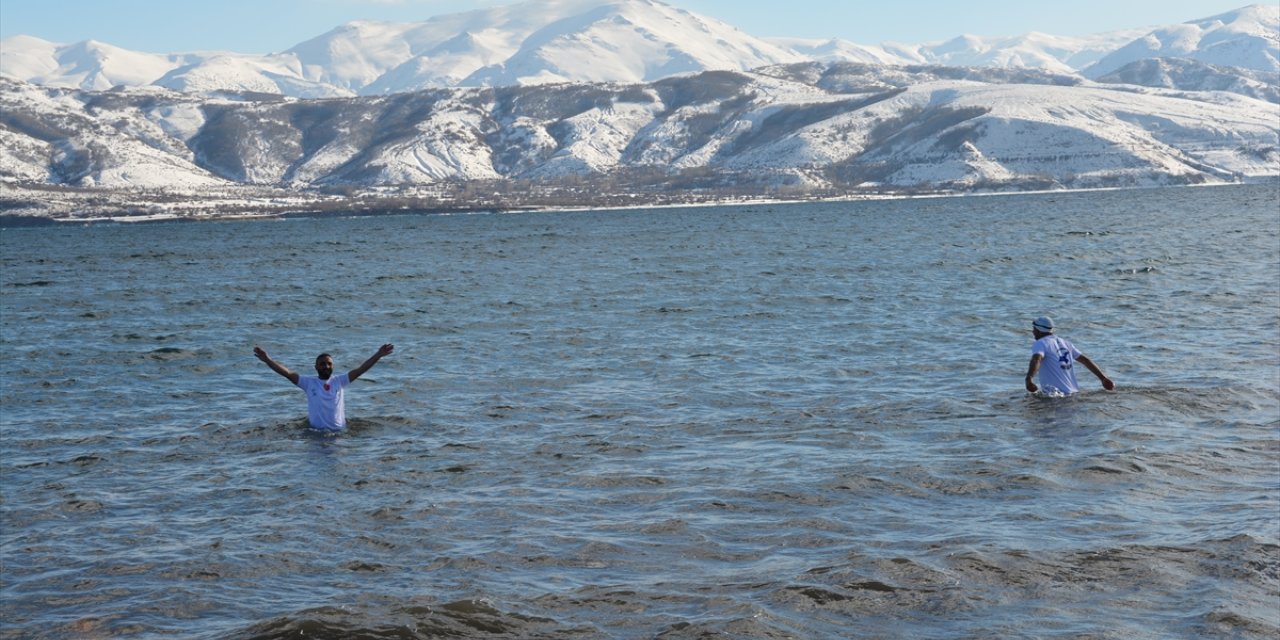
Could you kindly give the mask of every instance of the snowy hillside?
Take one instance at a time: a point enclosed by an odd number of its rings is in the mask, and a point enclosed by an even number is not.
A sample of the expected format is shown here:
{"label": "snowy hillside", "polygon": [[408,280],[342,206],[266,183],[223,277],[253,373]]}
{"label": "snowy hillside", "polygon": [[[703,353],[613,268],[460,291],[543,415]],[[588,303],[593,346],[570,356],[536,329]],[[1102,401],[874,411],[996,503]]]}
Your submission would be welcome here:
{"label": "snowy hillside", "polygon": [[302,100],[256,95],[210,99],[154,88],[85,93],[0,80],[0,179],[12,186],[37,184],[113,188],[255,185],[295,191],[316,188],[406,188],[473,181],[508,182],[529,180],[594,184],[593,192],[654,186],[666,191],[712,185],[728,190],[856,193],[861,190],[894,190],[1072,188],[1230,182],[1280,174],[1280,125],[1275,104],[1224,92],[1192,92],[1100,84],[1046,72],[925,67],[915,70],[864,65],[804,63],[769,67],[766,73],[710,72],[635,85],[597,84],[436,90],[377,97]]}
{"label": "snowy hillside", "polygon": [[1237,67],[1222,67],[1184,58],[1148,58],[1131,63],[1109,74],[1098,78],[1099,82],[1137,85],[1191,91],[1226,91],[1274,103],[1280,105],[1280,77],[1275,73],[1259,72]]}
{"label": "snowy hillside", "polygon": [[723,23],[656,0],[530,0],[523,3],[436,17],[417,23],[352,22],[282,52],[262,56],[222,52],[159,54],[133,52],[93,41],[64,45],[22,35],[0,41],[0,76],[46,86],[98,90],[119,86],[153,85],[181,91],[205,93],[250,91],[308,98],[390,94],[431,88],[527,85],[566,82],[648,82],[678,74],[714,70],[742,70],[805,61],[1039,69],[1056,73],[1078,73],[1087,68],[1089,78],[1102,78],[1143,59],[1178,57],[1226,69],[1237,68],[1276,74],[1280,36],[1280,6],[1260,4],[1186,24],[1073,37],[1034,33],[1011,37],[960,36],[949,41],[915,45],[889,43],[869,45],[838,40],[758,39]]}
{"label": "snowy hillside", "polygon": [[5,86],[0,105],[4,126],[0,126],[0,171],[1,177],[51,184],[73,184],[89,187],[168,188],[207,187],[230,184],[225,180],[196,165],[194,154],[173,132],[178,131],[180,114],[189,114],[193,105],[178,94],[170,94],[160,111],[173,117],[173,121],[166,123],[164,118],[148,118],[140,112],[121,121],[100,117],[102,107],[117,101],[133,105],[149,102],[160,94],[150,89],[135,90],[127,97],[105,93],[87,93],[73,90],[37,89],[28,85],[15,91],[13,87]]}

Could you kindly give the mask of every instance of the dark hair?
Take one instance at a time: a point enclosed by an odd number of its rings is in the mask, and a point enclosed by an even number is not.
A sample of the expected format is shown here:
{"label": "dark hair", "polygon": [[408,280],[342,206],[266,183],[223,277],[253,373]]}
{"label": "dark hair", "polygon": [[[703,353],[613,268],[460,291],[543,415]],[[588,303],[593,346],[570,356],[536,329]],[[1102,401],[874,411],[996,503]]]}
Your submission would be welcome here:
{"label": "dark hair", "polygon": [[317,363],[323,358],[329,357],[328,358],[332,359],[331,355],[327,353],[322,353],[317,356],[315,360]]}

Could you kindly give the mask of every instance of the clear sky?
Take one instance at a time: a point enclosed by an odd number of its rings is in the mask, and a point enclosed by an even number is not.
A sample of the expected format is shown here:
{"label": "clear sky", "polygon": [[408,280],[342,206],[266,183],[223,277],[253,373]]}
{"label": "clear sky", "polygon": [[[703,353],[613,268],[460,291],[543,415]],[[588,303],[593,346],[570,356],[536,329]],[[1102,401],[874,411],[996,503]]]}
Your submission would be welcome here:
{"label": "clear sky", "polygon": [[[25,34],[64,44],[91,39],[134,50],[158,53],[224,50],[246,53],[267,53],[285,50],[351,20],[414,22],[440,15],[515,2],[511,0],[0,0],[0,37]],[[1128,28],[1168,25],[1207,17],[1253,4],[1250,0],[666,0],[669,4],[722,20],[758,37],[787,36],[810,38],[841,38],[866,45],[892,41],[913,44],[949,39],[958,35],[1013,36],[1035,31],[1059,35],[1083,35]]]}

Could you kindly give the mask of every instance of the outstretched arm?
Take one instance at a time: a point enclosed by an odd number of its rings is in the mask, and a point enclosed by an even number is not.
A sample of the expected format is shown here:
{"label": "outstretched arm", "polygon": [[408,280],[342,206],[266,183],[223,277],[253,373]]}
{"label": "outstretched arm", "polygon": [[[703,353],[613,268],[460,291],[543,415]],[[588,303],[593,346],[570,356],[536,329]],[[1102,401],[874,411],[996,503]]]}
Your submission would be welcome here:
{"label": "outstretched arm", "polygon": [[1099,367],[1083,354],[1082,354],[1075,359],[1081,363],[1095,375],[1100,381],[1105,390],[1114,390],[1114,383],[1103,373]]}
{"label": "outstretched arm", "polygon": [[260,347],[254,346],[254,353],[257,358],[267,364],[273,371],[290,380],[293,384],[297,385],[299,380],[299,374],[292,371],[283,365],[273,360],[268,356],[267,352]]}
{"label": "outstretched arm", "polygon": [[1043,354],[1036,353],[1032,355],[1026,375],[1025,380],[1025,385],[1028,392],[1035,393],[1039,387],[1035,384],[1034,379],[1037,372],[1043,359]]}
{"label": "outstretched arm", "polygon": [[348,373],[348,380],[353,382],[365,373],[377,363],[383,356],[388,355],[395,349],[393,344],[388,343],[381,346],[377,352],[363,363]]}

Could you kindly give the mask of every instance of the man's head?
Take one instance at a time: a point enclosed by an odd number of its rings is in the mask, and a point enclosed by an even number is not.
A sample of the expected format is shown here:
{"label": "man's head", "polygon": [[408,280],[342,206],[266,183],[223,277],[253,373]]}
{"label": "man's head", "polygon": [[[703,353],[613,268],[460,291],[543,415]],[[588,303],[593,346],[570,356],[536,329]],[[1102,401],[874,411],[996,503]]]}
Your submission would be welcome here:
{"label": "man's head", "polygon": [[331,356],[325,352],[316,357],[315,366],[319,378],[327,380],[332,375],[333,369],[333,360]]}
{"label": "man's head", "polygon": [[1046,316],[1043,316],[1036,319],[1033,323],[1033,333],[1037,339],[1038,339],[1044,336],[1053,334],[1054,330],[1054,323],[1052,319]]}

